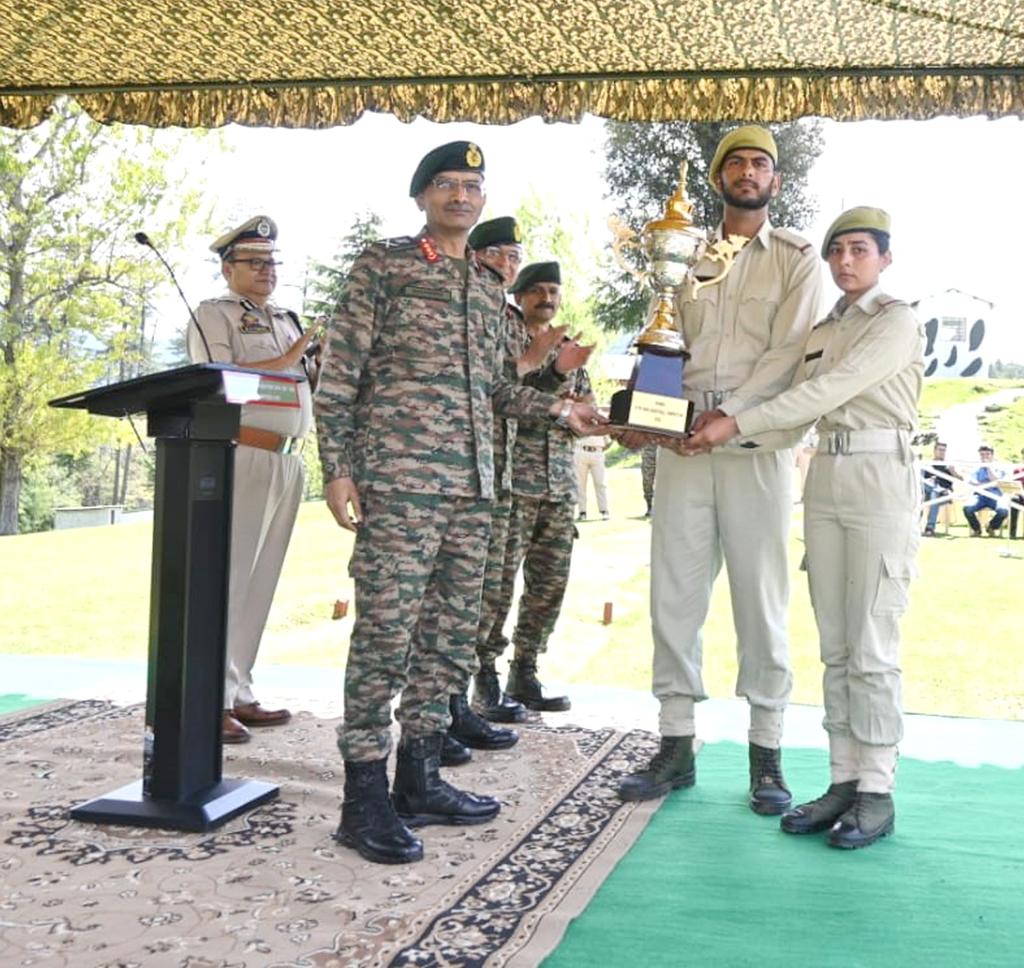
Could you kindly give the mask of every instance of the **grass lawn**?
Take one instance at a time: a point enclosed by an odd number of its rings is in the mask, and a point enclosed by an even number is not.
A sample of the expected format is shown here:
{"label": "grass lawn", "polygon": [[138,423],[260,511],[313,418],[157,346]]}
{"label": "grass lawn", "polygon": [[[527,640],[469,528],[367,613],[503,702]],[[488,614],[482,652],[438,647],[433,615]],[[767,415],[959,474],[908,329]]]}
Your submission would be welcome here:
{"label": "grass lawn", "polygon": [[[967,538],[966,528],[954,526],[949,537],[924,540],[919,561],[921,576],[912,587],[912,606],[903,622],[904,696],[907,711],[999,718],[1024,718],[1024,667],[1019,654],[1020,587],[1024,561],[1003,554],[1024,552],[1024,543]],[[0,539],[0,652],[18,655],[64,655],[83,658],[142,659],[146,655],[151,529],[146,523],[33,534]],[[552,679],[648,690],[652,647],[647,614],[649,523],[640,518],[643,508],[639,467],[610,470],[612,521],[582,523],[565,608],[543,663],[543,674]],[[342,668],[353,618],[331,620],[335,599],[353,597],[346,569],[352,538],[336,526],[321,501],[302,507],[261,651],[261,662]],[[793,588],[790,624],[795,681],[794,701],[821,704],[817,642],[803,574],[796,570],[802,554],[800,507],[796,507],[791,548]],[[705,679],[712,696],[731,696],[736,670],[728,588],[723,575],[718,583],[705,630]],[[606,627],[601,621],[605,601],[613,603],[614,621]],[[18,683],[7,683],[0,691],[17,691]]]}

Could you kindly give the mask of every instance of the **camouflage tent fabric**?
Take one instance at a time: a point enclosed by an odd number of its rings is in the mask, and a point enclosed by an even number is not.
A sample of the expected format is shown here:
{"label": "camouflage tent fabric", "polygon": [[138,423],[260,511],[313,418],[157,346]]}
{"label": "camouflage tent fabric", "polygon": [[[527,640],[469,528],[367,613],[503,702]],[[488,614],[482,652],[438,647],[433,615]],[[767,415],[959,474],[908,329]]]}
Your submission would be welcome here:
{"label": "camouflage tent fabric", "polygon": [[387,4],[334,0],[227,5],[211,0],[172,0],[157,5],[136,0],[0,0],[0,125],[26,127],[43,121],[57,94],[72,94],[95,119],[155,125],[215,126],[229,123],[315,128],[350,123],[368,111],[391,113],[399,118],[510,123],[536,114],[549,121],[576,121],[585,113],[622,120],[710,120],[733,117],[772,122],[819,114],[842,120],[1024,114],[1024,0],[787,0],[783,3],[728,0],[545,0],[513,5],[503,0],[389,0]]}

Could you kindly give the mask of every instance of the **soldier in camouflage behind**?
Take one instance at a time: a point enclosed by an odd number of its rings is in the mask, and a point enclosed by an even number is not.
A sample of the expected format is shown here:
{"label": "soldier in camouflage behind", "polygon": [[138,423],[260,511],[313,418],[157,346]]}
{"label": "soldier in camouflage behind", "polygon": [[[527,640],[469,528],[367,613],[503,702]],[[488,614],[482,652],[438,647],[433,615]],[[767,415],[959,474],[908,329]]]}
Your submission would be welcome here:
{"label": "soldier in camouflage behind", "polygon": [[[474,678],[474,702],[482,717],[493,722],[522,722],[526,717],[526,707],[502,693],[493,657],[485,649],[499,615],[503,624],[510,606],[503,599],[503,577],[512,501],[512,458],[517,422],[496,416],[494,445],[496,498],[493,507],[491,538],[483,585],[477,653],[482,665]],[[564,340],[565,327],[543,326],[531,338],[519,307],[506,303],[506,323],[505,368],[507,378],[550,391],[560,390],[567,374],[583,363],[589,351],[572,340]],[[501,274],[506,287],[512,287],[518,275],[522,252],[521,238],[518,226],[513,218],[505,217],[478,224],[470,235],[469,242],[480,260]],[[452,756],[452,739],[481,749],[474,736],[460,729],[453,707],[453,725],[446,740],[445,752]],[[469,760],[468,749],[460,761]]]}
{"label": "soldier in camouflage behind", "polygon": [[[512,509],[498,604],[494,607],[494,620],[486,639],[481,638],[478,649],[482,669],[490,669],[509,644],[502,631],[514,594],[515,577],[522,563],[524,582],[513,639],[514,653],[505,690],[508,696],[537,711],[564,711],[571,707],[566,696],[546,697],[537,676],[537,656],[544,651],[559,614],[568,579],[575,528],[573,521],[577,487],[574,440],[572,433],[539,420],[521,419],[518,423],[512,459]],[[524,315],[527,330],[532,337],[548,328],[561,303],[561,280],[558,262],[543,262],[524,267],[511,291]],[[591,388],[583,366],[593,347],[581,347],[573,340],[567,345],[575,348],[572,371],[566,373],[562,392],[570,399],[589,395]],[[553,360],[562,350],[551,350]]]}
{"label": "soldier in camouflage behind", "polygon": [[[410,192],[427,221],[420,235],[371,244],[355,261],[328,331],[323,378],[316,407],[327,504],[339,525],[357,532],[350,572],[355,581],[356,618],[346,667],[344,719],[337,738],[345,764],[345,792],[337,839],[375,863],[403,863],[422,859],[423,845],[406,826],[485,823],[501,809],[497,800],[460,791],[440,779],[439,762],[442,738],[450,722],[449,696],[462,692],[476,667],[475,640],[494,489],[492,445],[492,407],[506,414],[554,420],[584,434],[604,422],[593,408],[509,384],[500,371],[504,295],[497,275],[471,258],[466,240],[484,205],[484,156],[471,142],[452,142],[427,153],[413,175]],[[389,798],[386,765],[391,746],[391,702],[398,693],[401,731],[393,789]]]}

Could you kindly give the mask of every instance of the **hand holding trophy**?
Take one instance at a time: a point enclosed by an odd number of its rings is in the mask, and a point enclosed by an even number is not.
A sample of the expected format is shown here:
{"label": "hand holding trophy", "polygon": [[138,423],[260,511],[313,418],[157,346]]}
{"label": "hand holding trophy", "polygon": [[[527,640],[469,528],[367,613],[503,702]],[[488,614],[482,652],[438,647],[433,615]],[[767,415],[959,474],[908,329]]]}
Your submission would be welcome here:
{"label": "hand holding trophy", "polygon": [[[680,331],[673,318],[673,305],[676,294],[688,284],[694,298],[700,289],[720,282],[730,270],[736,256],[748,240],[742,236],[734,236],[709,244],[704,231],[692,225],[693,205],[687,197],[685,187],[687,164],[685,160],[680,165],[680,185],[667,202],[663,216],[646,224],[639,237],[616,219],[610,223],[615,236],[613,249],[620,264],[640,282],[653,288],[656,298],[654,312],[636,342],[637,360],[627,387],[611,397],[610,424],[614,428],[677,438],[684,438],[689,430],[694,405],[683,396],[683,367],[689,356]],[[719,263],[721,268],[717,275],[705,280],[696,280],[693,268],[701,261]],[[638,272],[626,259],[623,252],[630,247],[640,248],[647,270]]]}

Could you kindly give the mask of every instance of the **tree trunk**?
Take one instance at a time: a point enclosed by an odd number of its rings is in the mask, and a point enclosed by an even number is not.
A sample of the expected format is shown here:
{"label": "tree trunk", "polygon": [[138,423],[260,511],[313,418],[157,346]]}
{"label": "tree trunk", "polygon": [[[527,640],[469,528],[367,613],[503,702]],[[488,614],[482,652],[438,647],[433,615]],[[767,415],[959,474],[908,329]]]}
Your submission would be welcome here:
{"label": "tree trunk", "polygon": [[110,504],[115,506],[118,502],[118,498],[121,488],[120,480],[121,462],[121,451],[119,447],[114,450],[114,477],[113,486],[111,492]]}
{"label": "tree trunk", "polygon": [[122,470],[121,491],[119,497],[114,503],[125,507],[127,502],[127,493],[132,454],[133,449],[131,445],[126,445],[124,452],[124,458]]}
{"label": "tree trunk", "polygon": [[0,536],[17,534],[19,529],[18,520],[19,500],[22,481],[22,457],[17,452],[0,448]]}

